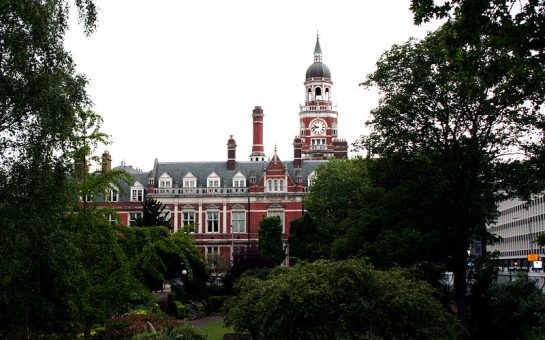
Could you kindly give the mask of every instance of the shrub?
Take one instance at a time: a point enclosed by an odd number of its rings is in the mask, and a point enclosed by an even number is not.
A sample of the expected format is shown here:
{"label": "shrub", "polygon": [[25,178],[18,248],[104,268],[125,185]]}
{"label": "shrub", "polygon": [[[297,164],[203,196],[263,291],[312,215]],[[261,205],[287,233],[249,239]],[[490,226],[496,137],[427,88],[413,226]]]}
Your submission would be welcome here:
{"label": "shrub", "polygon": [[196,319],[202,317],[206,315],[206,304],[202,302],[194,301],[189,301],[185,306],[185,314],[187,319]]}
{"label": "shrub", "polygon": [[248,332],[255,338],[278,339],[356,339],[370,336],[391,339],[409,338],[418,339],[453,339],[457,337],[458,325],[453,315],[449,314],[434,297],[436,293],[429,284],[411,279],[409,272],[396,269],[385,272],[379,271],[360,261],[318,261],[308,264],[302,263],[290,268],[278,268],[272,271],[265,281],[245,276],[238,283],[238,294],[228,301],[227,306],[226,323],[233,326],[237,332]]}
{"label": "shrub", "polygon": [[208,298],[207,305],[207,310],[209,314],[216,313],[220,311],[228,297],[223,295],[221,296],[211,296]]}
{"label": "shrub", "polygon": [[197,328],[186,323],[181,323],[174,328],[169,328],[159,331],[151,327],[148,331],[136,335],[131,339],[135,340],[158,339],[176,339],[199,340],[206,340],[206,336]]}
{"label": "shrub", "polygon": [[137,313],[133,314],[113,317],[105,323],[104,339],[118,339],[129,338],[139,333],[145,332],[151,327],[157,330],[161,330],[165,329],[170,325],[170,321],[166,315],[158,313]]}

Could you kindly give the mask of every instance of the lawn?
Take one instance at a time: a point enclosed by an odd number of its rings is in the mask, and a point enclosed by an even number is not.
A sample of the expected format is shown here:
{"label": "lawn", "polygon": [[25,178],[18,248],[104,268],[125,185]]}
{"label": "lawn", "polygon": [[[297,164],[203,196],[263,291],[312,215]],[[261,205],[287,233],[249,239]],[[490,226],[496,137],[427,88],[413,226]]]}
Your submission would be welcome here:
{"label": "lawn", "polygon": [[222,340],[224,335],[227,333],[235,333],[234,329],[230,328],[231,327],[226,328],[223,324],[223,320],[220,320],[206,325],[199,329],[208,336],[208,339],[213,340]]}

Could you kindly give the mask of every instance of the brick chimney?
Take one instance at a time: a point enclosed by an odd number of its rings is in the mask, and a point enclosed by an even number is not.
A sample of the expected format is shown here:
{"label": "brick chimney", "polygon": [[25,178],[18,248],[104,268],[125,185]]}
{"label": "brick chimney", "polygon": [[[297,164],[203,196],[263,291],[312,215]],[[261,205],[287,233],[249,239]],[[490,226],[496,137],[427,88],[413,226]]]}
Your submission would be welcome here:
{"label": "brick chimney", "polygon": [[302,140],[299,136],[295,136],[293,144],[294,148],[294,167],[297,168],[301,168],[302,164],[302,160],[301,156],[302,152]]}
{"label": "brick chimney", "polygon": [[102,161],[101,165],[102,169],[102,173],[106,173],[110,171],[111,171],[112,167],[111,166],[111,162],[112,160],[109,151],[105,150],[102,155]]}
{"label": "brick chimney", "polygon": [[348,148],[347,141],[343,139],[334,139],[332,143],[333,145],[333,154],[335,158],[347,158],[348,156]]}
{"label": "brick chimney", "polygon": [[255,106],[252,114],[253,122],[253,139],[252,152],[250,156],[250,161],[265,161],[266,156],[264,152],[263,139],[263,120],[264,116],[262,106]]}
{"label": "brick chimney", "polygon": [[228,158],[227,163],[227,170],[235,170],[236,158],[236,142],[233,138],[233,135],[230,135],[230,138],[228,139],[227,146],[228,153],[227,158]]}

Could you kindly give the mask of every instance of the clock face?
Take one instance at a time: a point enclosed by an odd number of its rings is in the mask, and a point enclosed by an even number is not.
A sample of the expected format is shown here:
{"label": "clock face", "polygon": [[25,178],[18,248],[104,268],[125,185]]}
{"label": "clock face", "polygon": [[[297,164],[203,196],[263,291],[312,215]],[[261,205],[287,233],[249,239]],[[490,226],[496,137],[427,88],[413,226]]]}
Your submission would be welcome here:
{"label": "clock face", "polygon": [[320,120],[316,120],[311,123],[311,131],[315,134],[322,134],[324,133],[326,129],[326,125],[324,121]]}

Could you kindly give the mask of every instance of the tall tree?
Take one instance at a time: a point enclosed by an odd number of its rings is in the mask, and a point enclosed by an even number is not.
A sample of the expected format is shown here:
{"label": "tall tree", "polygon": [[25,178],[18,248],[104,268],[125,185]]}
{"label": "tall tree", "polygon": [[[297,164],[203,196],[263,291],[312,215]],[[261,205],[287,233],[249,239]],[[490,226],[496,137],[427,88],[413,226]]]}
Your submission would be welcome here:
{"label": "tall tree", "polygon": [[[64,48],[64,37],[68,24],[69,0],[27,1],[8,0],[0,2],[0,226],[1,241],[0,254],[0,337],[29,338],[44,332],[64,332],[77,328],[77,305],[82,269],[75,254],[78,250],[64,224],[66,211],[73,207],[75,195],[71,174],[72,163],[71,152],[76,149],[76,127],[80,118],[77,113],[91,105],[85,91],[86,79],[75,72],[71,56]],[[87,34],[93,30],[96,17],[95,6],[91,0],[75,1]]]}
{"label": "tall tree", "polygon": [[260,250],[262,251],[263,255],[270,257],[276,264],[280,264],[285,259],[285,255],[283,247],[281,238],[282,230],[280,218],[276,216],[273,217],[265,218],[260,222],[259,237],[259,241],[258,245]]}
{"label": "tall tree", "polygon": [[[372,196],[373,189],[367,167],[368,160],[360,158],[354,159],[332,159],[326,164],[319,167],[316,171],[316,179],[311,186],[309,195],[305,199],[304,204],[317,230],[315,241],[312,246],[317,248],[312,249],[316,256],[327,258],[331,256],[333,242],[339,237],[344,235],[354,220],[355,215],[359,214],[363,208],[368,206],[368,197]],[[297,226],[293,233],[296,238],[303,230]],[[307,228],[314,228],[308,219],[305,224]],[[308,238],[306,246],[310,246]]]}
{"label": "tall tree", "polygon": [[[369,75],[365,85],[378,87],[382,96],[378,107],[372,111],[373,117],[369,123],[373,133],[362,141],[370,153],[381,157],[404,161],[419,158],[428,163],[421,176],[433,170],[432,180],[440,186],[435,198],[440,204],[435,205],[439,212],[429,216],[434,227],[448,241],[443,249],[447,255],[447,266],[455,273],[454,283],[458,317],[467,330],[466,282],[467,254],[470,241],[476,238],[486,242],[490,237],[486,230],[486,224],[495,220],[497,200],[516,194],[526,194],[539,188],[536,174],[543,140],[544,117],[541,111],[545,86],[545,69],[532,68],[530,57],[527,66],[525,58],[511,58],[515,51],[504,46],[496,48],[475,42],[460,46],[454,23],[449,22],[420,42],[411,40],[402,45],[395,45],[377,61],[377,70]],[[414,187],[415,192],[422,187]],[[511,157],[514,153],[520,157]]]}

